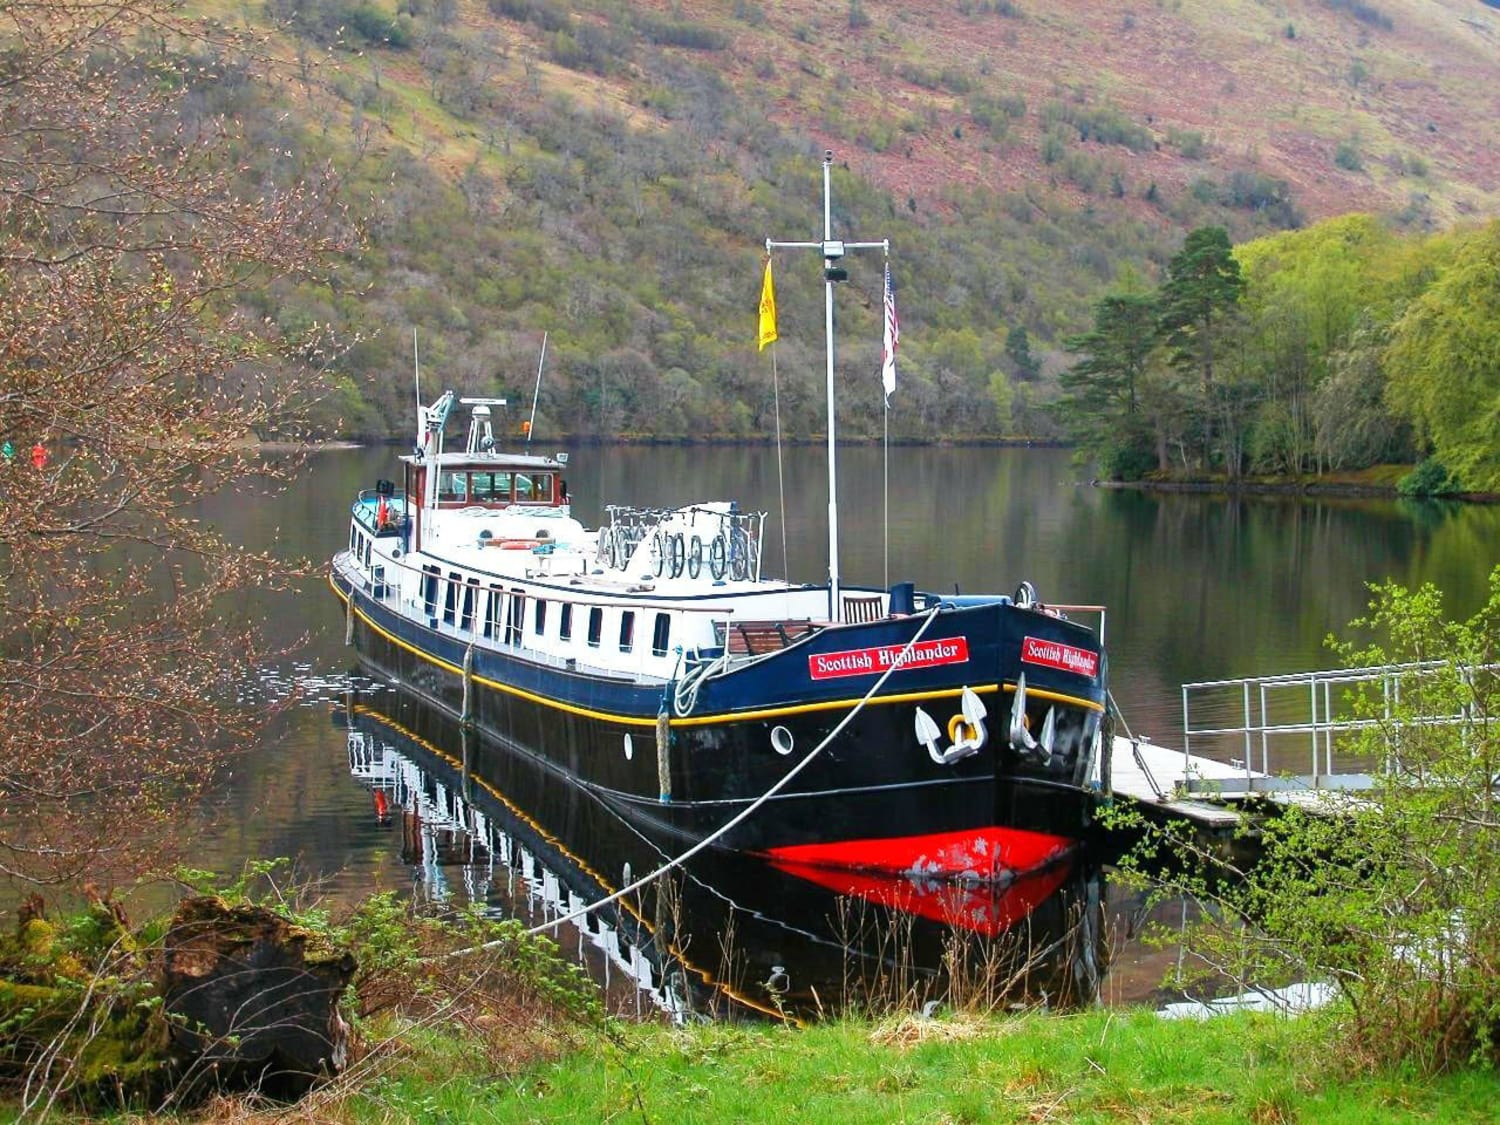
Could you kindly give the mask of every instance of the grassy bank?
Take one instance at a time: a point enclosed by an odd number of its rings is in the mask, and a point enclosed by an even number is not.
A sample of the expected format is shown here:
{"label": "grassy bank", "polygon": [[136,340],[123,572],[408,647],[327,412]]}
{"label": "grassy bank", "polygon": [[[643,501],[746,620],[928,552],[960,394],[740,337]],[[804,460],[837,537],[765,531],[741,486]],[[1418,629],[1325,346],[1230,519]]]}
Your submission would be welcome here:
{"label": "grassy bank", "polygon": [[559,1058],[506,1075],[485,1067],[481,1056],[465,1067],[462,1044],[437,1036],[388,1060],[384,1073],[341,1097],[325,1094],[313,1115],[354,1121],[637,1122],[1006,1122],[1010,1121],[1259,1122],[1495,1121],[1500,1075],[1478,1069],[1429,1080],[1373,1071],[1338,1051],[1338,1015],[1325,1013],[1293,1019],[1247,1014],[1202,1021],[1166,1021],[1147,1011],[1097,1011],[1080,1014],[831,1022],[801,1030],[772,1026],[626,1027]]}

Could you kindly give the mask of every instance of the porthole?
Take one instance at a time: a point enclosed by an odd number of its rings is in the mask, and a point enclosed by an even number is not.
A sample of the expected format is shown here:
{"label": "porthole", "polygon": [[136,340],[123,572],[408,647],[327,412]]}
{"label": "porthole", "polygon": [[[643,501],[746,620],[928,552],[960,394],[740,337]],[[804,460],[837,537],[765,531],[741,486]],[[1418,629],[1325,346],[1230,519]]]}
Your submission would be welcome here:
{"label": "porthole", "polygon": [[785,756],[791,753],[794,747],[794,737],[787,727],[779,725],[772,729],[770,737],[771,744],[778,754]]}
{"label": "porthole", "polygon": [[630,733],[626,733],[623,737],[623,741],[624,755],[627,760],[633,760],[633,738]]}

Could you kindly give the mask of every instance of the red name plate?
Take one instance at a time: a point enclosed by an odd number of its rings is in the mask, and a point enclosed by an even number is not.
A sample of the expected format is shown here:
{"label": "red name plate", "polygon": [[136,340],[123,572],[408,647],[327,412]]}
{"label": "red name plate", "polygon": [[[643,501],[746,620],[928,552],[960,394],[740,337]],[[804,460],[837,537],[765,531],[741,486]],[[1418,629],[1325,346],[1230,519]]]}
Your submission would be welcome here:
{"label": "red name plate", "polygon": [[961,637],[919,642],[902,658],[906,645],[895,645],[864,648],[809,656],[809,673],[813,680],[883,673],[894,665],[902,670],[968,662],[967,638]]}
{"label": "red name plate", "polygon": [[1021,656],[1023,662],[1045,666],[1093,678],[1098,674],[1098,653],[1060,643],[1027,636],[1023,641]]}

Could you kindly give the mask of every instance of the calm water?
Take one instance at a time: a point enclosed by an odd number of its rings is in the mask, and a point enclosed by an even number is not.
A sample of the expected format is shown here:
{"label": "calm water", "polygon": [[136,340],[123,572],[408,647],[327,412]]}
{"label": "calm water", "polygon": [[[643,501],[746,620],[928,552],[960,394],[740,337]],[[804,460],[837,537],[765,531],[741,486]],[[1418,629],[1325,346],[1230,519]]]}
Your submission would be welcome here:
{"label": "calm water", "polygon": [[[1500,556],[1500,507],[1451,507],[1390,501],[1164,496],[1097,489],[1080,480],[1064,450],[893,449],[890,464],[889,577],[932,590],[1007,591],[1029,578],[1048,602],[1104,604],[1113,693],[1131,728],[1170,745],[1179,741],[1183,681],[1321,668],[1331,663],[1323,640],[1364,611],[1369,580],[1432,581],[1446,592],[1451,613],[1467,614],[1484,599],[1488,572]],[[523,914],[541,909],[535,895],[517,894],[513,878],[476,889],[472,842],[454,838],[428,823],[421,832],[376,805],[370,782],[351,777],[347,704],[389,715],[398,707],[353,673],[337,603],[321,579],[307,581],[300,593],[256,606],[273,638],[300,647],[284,665],[265,669],[246,695],[299,700],[237,763],[220,794],[202,813],[198,865],[231,870],[247,857],[294,856],[303,875],[324,877],[331,894],[418,887],[426,893],[482,894]],[[568,478],[577,516],[594,525],[607,502],[667,505],[710,499],[738,499],[745,508],[768,511],[765,571],[779,574],[783,552],[776,452],[768,449],[585,449],[575,450]],[[294,557],[327,559],[347,538],[348,503],[354,492],[392,474],[392,449],[318,453],[290,492],[268,497],[248,488],[218,498],[205,515],[234,537]],[[845,581],[881,584],[886,577],[881,452],[860,447],[840,453],[842,570]],[[786,556],[793,579],[822,580],[826,539],[825,459],[822,448],[797,448],[784,453]],[[1114,954],[1108,994],[1128,998],[1148,991],[1157,974],[1151,955],[1130,947]],[[424,742],[438,753],[425,784],[443,793],[441,754],[462,755],[440,729]],[[736,970],[748,980],[787,956],[774,938],[769,945]],[[1124,927],[1130,903],[1112,902],[1112,923]],[[423,750],[383,741],[392,755]]]}

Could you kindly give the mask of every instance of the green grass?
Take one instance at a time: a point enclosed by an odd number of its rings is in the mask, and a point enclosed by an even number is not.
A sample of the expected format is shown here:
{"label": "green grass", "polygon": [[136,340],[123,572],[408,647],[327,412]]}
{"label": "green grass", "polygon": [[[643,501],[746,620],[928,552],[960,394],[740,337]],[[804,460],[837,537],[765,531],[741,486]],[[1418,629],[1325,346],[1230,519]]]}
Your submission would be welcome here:
{"label": "green grass", "polygon": [[1013,1018],[830,1022],[801,1030],[775,1026],[671,1028],[632,1026],[581,1051],[507,1077],[462,1072],[449,1059],[414,1053],[380,1081],[330,1107],[345,1119],[487,1122],[709,1122],[774,1121],[810,1125],[852,1122],[1278,1122],[1493,1121],[1500,1077],[1490,1071],[1472,1071],[1421,1082],[1400,1074],[1371,1074],[1336,1053],[1337,1017],[1324,1014],[1291,1020],[1245,1014],[1205,1022],[1160,1020],[1149,1012],[1098,1011],[1076,1016],[1031,1015]]}

